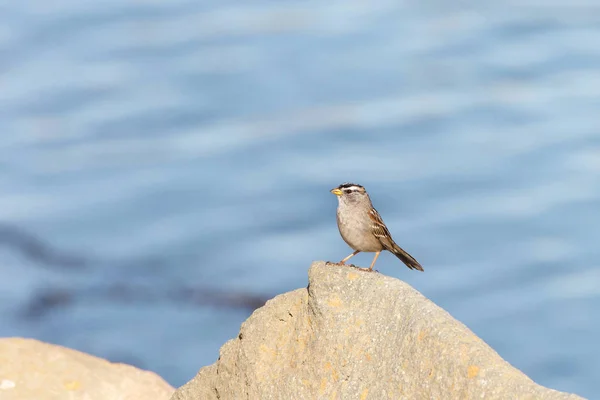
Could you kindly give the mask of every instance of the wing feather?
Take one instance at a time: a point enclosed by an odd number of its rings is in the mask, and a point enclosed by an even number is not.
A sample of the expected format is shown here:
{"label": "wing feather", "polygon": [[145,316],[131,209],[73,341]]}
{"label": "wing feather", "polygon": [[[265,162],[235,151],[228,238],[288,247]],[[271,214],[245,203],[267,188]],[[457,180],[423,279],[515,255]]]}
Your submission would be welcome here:
{"label": "wing feather", "polygon": [[391,235],[388,229],[384,223],[380,215],[376,209],[372,208],[369,213],[369,216],[372,222],[372,226],[371,227],[374,235],[379,238],[382,239],[382,238],[391,239]]}

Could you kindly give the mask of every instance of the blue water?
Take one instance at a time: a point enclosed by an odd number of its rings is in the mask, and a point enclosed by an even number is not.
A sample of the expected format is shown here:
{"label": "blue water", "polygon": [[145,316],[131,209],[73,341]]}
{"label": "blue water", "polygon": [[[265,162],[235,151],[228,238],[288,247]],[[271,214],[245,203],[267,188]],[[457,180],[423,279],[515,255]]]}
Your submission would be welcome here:
{"label": "blue water", "polygon": [[[411,272],[389,253],[376,264],[382,273],[404,279],[468,326],[506,359],[542,385],[591,397],[599,397],[600,277],[600,6],[592,2],[531,2],[353,1],[306,2],[158,1],[31,1],[7,2],[0,6],[0,208],[0,336],[29,336],[154,370],[175,386],[185,383],[203,366],[215,362],[220,345],[235,335],[253,307],[227,303],[222,296],[265,298],[306,285],[311,260],[338,260],[350,253],[335,228],[335,198],[327,190],[346,180],[364,184],[397,241],[423,264],[426,273]],[[358,255],[357,262],[368,266],[371,255]],[[191,297],[190,290],[206,295]]]}

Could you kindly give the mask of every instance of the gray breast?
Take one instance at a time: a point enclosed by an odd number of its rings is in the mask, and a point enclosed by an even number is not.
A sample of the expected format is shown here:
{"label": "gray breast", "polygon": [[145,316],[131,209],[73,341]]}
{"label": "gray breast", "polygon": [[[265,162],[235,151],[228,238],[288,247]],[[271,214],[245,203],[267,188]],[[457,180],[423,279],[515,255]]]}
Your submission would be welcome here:
{"label": "gray breast", "polygon": [[374,252],[381,251],[383,247],[379,239],[372,234],[372,222],[368,215],[363,207],[355,207],[343,203],[338,206],[337,213],[337,220],[338,228],[343,239],[353,250],[358,250],[362,252]]}

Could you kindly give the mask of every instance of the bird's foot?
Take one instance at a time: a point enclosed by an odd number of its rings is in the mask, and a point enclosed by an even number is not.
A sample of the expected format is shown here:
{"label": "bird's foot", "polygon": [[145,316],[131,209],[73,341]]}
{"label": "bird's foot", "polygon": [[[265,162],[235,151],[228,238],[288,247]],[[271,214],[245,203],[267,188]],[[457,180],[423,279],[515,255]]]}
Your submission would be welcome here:
{"label": "bird's foot", "polygon": [[353,264],[350,264],[350,267],[352,267],[365,272],[374,272],[378,273],[379,271],[369,268],[360,267]]}
{"label": "bird's foot", "polygon": [[325,264],[328,265],[345,265],[345,263],[343,262],[336,262],[326,261]]}
{"label": "bird's foot", "polygon": [[347,264],[343,261],[337,262],[326,261],[325,264],[328,265],[345,266],[357,269],[362,271],[379,273],[379,271],[370,268],[362,267],[352,264]]}

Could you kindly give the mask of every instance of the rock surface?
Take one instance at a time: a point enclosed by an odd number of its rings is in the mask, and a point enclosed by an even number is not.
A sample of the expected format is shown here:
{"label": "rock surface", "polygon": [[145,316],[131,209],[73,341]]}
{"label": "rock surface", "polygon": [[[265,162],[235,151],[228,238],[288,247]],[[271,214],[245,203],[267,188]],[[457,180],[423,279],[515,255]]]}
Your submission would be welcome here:
{"label": "rock surface", "polygon": [[60,346],[48,344],[31,339],[15,338],[1,338],[0,343],[0,400],[65,400],[165,400],[170,398],[175,390],[156,374],[123,364],[110,363],[106,360]]}
{"label": "rock surface", "polygon": [[351,267],[330,265],[317,261],[309,270],[309,286],[275,297],[243,323],[238,337],[229,341],[221,348],[219,360],[215,364],[201,369],[196,377],[176,391],[171,400],[290,399],[468,399],[581,399],[577,396],[556,391],[538,385],[505,361],[493,350],[467,328],[404,282],[376,273],[364,272]]}

